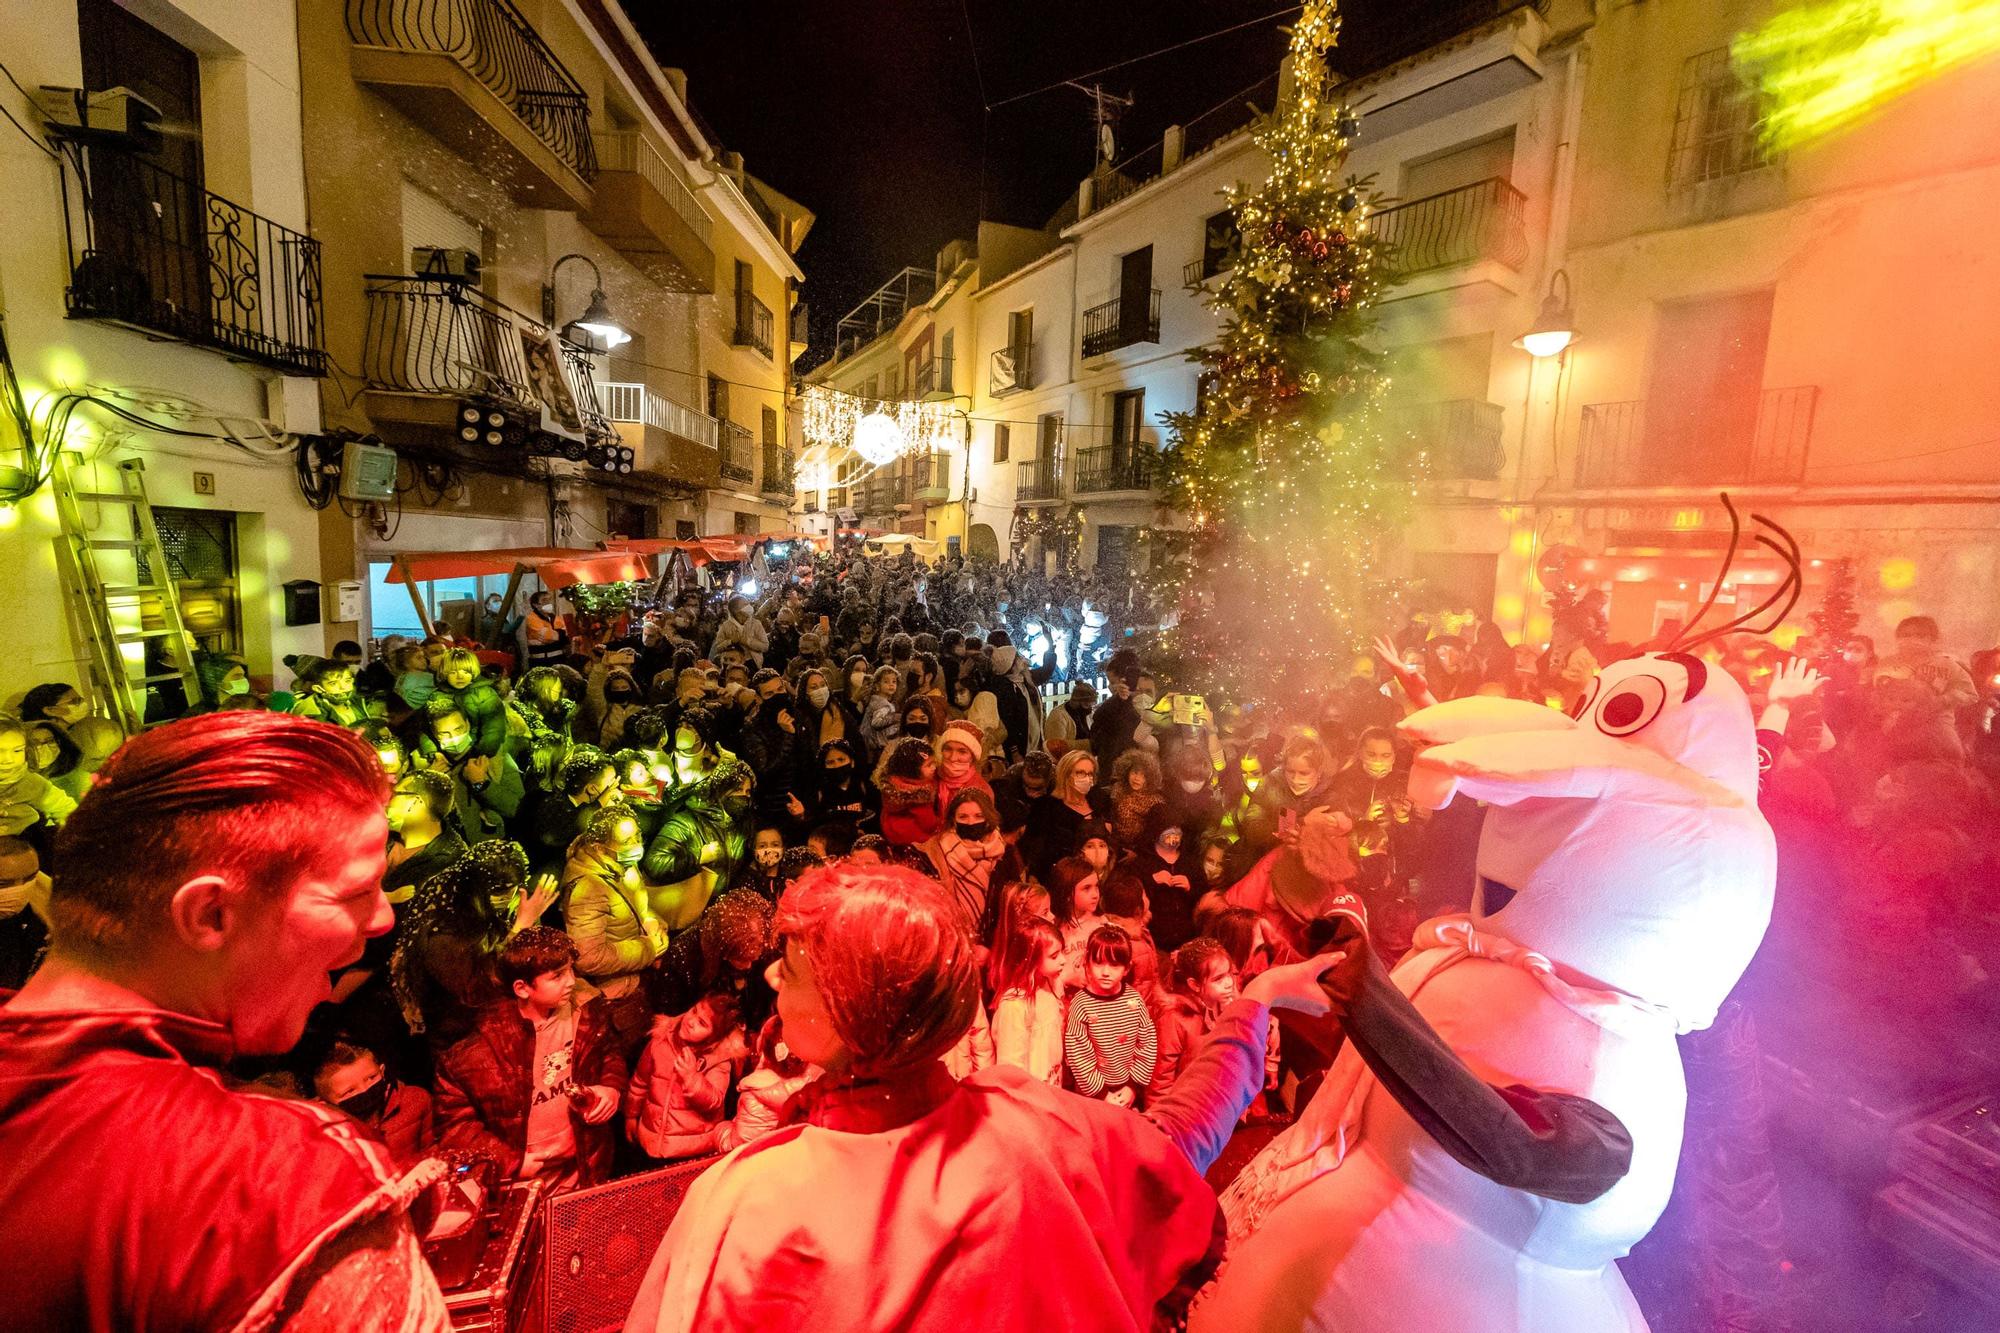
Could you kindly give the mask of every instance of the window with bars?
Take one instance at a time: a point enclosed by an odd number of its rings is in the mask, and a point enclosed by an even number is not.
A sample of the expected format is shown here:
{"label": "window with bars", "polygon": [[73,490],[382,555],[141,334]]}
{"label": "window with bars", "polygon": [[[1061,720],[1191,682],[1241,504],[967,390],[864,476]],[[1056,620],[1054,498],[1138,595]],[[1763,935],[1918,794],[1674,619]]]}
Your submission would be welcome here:
{"label": "window with bars", "polygon": [[[176,589],[185,623],[199,648],[238,656],[243,651],[238,591],[238,546],[233,512],[154,507],[154,519],[168,567],[166,573]],[[154,575],[141,558],[138,576],[143,583],[154,582]]]}
{"label": "window with bars", "polygon": [[1719,48],[1690,57],[1684,62],[1671,141],[1668,177],[1669,190],[1680,190],[1758,169],[1771,163],[1759,133],[1763,117],[1762,97],[1732,68],[1728,48]]}

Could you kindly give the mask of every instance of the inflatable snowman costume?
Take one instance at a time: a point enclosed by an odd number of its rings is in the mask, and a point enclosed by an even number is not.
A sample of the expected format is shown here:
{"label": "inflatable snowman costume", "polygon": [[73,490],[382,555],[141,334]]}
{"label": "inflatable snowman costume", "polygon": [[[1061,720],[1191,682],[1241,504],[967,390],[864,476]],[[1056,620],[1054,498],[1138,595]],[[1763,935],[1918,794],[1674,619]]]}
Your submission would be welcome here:
{"label": "inflatable snowman costume", "polygon": [[1648,1232],[1668,1203],[1680,1149],[1686,1093],[1675,1035],[1707,1026],[1751,959],[1769,922],[1775,875],[1774,839],[1756,807],[1757,765],[1751,707],[1737,682],[1692,656],[1668,652],[1624,660],[1599,672],[1570,716],[1524,702],[1478,696],[1435,705],[1406,718],[1401,730],[1421,745],[1409,782],[1412,798],[1433,809],[1460,795],[1490,803],[1478,853],[1479,886],[1471,915],[1426,923],[1412,952],[1387,976],[1362,941],[1350,939],[1351,976],[1325,978],[1349,1040],[1315,1101],[1224,1192],[1231,1242],[1225,1269],[1192,1314],[1194,1330],[1393,1330],[1397,1333],[1601,1333],[1647,1327],[1613,1262]]}

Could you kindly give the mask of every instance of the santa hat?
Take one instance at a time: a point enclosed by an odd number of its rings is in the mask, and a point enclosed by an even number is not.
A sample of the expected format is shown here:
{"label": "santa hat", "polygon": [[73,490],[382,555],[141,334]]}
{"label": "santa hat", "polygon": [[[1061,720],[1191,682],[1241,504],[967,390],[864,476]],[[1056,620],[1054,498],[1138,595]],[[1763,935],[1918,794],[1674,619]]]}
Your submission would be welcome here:
{"label": "santa hat", "polygon": [[947,722],[939,734],[937,743],[941,753],[943,745],[957,733],[963,733],[958,740],[970,747],[976,755],[983,755],[985,751],[985,739],[982,730],[974,723],[967,719],[955,719]]}

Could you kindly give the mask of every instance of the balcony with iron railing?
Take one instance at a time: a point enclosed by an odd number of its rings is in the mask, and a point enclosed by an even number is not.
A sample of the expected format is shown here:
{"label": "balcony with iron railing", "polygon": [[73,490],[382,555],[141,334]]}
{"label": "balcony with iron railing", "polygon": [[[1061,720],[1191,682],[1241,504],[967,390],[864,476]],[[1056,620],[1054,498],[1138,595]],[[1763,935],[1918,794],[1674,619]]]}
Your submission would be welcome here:
{"label": "balcony with iron railing", "polygon": [[753,479],[753,439],[749,429],[733,422],[723,421],[720,425],[720,474],[726,480],[747,483]]}
{"label": "balcony with iron railing", "polygon": [[953,358],[946,356],[935,356],[917,365],[911,381],[911,396],[922,400],[934,396],[947,396],[953,393]]}
{"label": "balcony with iron railing", "polygon": [[585,223],[657,283],[671,290],[695,294],[712,293],[715,285],[715,258],[712,246],[712,222],[680,172],[648,138],[637,130],[617,130],[593,136],[600,169]]}
{"label": "balcony with iron railing", "polygon": [[1033,368],[1033,344],[997,349],[990,355],[989,388],[990,396],[997,397],[1032,388],[1034,383]]}
{"label": "balcony with iron railing", "polygon": [[1042,460],[1020,462],[1017,466],[1016,502],[1027,503],[1058,500],[1062,498],[1063,488],[1059,463]]}
{"label": "balcony with iron railing", "polygon": [[1372,214],[1369,224],[1376,239],[1390,248],[1389,263],[1397,281],[1443,269],[1489,260],[1517,273],[1527,259],[1526,197],[1504,178],[1492,177],[1458,188],[1397,204]]}
{"label": "balcony with iron railing", "polygon": [[1579,489],[1638,487],[1709,487],[1721,485],[1788,485],[1804,480],[1816,406],[1817,386],[1771,388],[1738,400],[1632,401],[1584,405],[1581,413],[1575,483]]}
{"label": "balcony with iron railing", "polygon": [[592,357],[583,349],[555,337],[562,366],[549,365],[550,331],[542,324],[466,283],[425,277],[369,275],[364,278],[366,307],[362,375],[369,388],[370,415],[417,425],[454,425],[461,402],[491,403],[529,417],[538,427],[544,410],[556,425],[597,442],[615,442],[619,433],[601,409]]}
{"label": "balcony with iron railing", "polygon": [[871,478],[857,488],[859,496],[858,508],[862,513],[891,515],[901,500],[900,479],[893,476],[877,476]]}
{"label": "balcony with iron railing", "polygon": [[639,469],[702,486],[716,485],[719,473],[719,424],[714,417],[681,403],[643,382],[603,381],[597,385],[604,412],[638,456]]}
{"label": "balcony with iron railing", "polygon": [[1134,292],[1129,300],[1124,295],[1085,310],[1081,354],[1086,358],[1100,356],[1138,343],[1155,343],[1159,342],[1161,309],[1159,289],[1150,289],[1142,298]]}
{"label": "balcony with iron railing", "polygon": [[782,496],[788,499],[796,493],[794,458],[791,450],[765,443],[762,450],[762,478],[760,484],[760,491],[767,496]]}
{"label": "balcony with iron railing", "polygon": [[72,318],[116,322],[296,374],[322,376],[328,368],[322,338],[320,242],[212,193],[146,158],[103,144],[88,144],[61,159],[65,235],[68,249],[67,315]]}
{"label": "balcony with iron railing", "polygon": [[1503,407],[1483,401],[1466,399],[1391,406],[1386,416],[1385,435],[1404,440],[1412,452],[1424,455],[1427,475],[1434,480],[1494,480],[1500,477],[1506,460],[1501,438],[1504,415]]}
{"label": "balcony with iron railing", "polygon": [[948,499],[950,482],[950,455],[941,452],[916,457],[912,461],[911,479],[915,501],[926,503],[939,503]]}
{"label": "balcony with iron railing", "polygon": [[511,0],[345,0],[353,77],[400,108],[410,119],[483,170],[497,175],[518,203],[541,208],[583,210],[591,204],[590,184],[598,171],[587,94]]}
{"label": "balcony with iron railing", "polygon": [[1078,495],[1117,492],[1149,492],[1154,483],[1157,452],[1143,443],[1128,446],[1108,445],[1078,451],[1074,489]]}
{"label": "balcony with iron railing", "polygon": [[733,345],[747,347],[768,358],[773,354],[775,322],[771,309],[747,289],[739,289],[736,293],[735,320],[732,341]]}
{"label": "balcony with iron railing", "polygon": [[790,359],[796,360],[808,350],[810,339],[809,307],[803,301],[793,304],[788,316],[788,338]]}

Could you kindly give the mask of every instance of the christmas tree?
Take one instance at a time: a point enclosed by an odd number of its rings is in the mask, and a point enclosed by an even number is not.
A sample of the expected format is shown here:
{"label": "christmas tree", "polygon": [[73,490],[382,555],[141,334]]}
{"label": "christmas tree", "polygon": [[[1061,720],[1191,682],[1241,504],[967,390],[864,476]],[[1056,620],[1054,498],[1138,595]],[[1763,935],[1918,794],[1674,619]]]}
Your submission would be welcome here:
{"label": "christmas tree", "polygon": [[1369,232],[1366,184],[1342,173],[1359,118],[1326,100],[1331,77],[1326,58],[1339,30],[1333,2],[1306,3],[1291,36],[1291,89],[1256,136],[1271,165],[1264,183],[1227,192],[1240,238],[1232,272],[1209,302],[1224,318],[1218,343],[1190,355],[1206,369],[1209,386],[1196,412],[1167,415],[1166,497],[1190,531],[1160,563],[1165,605],[1178,613],[1159,646],[1158,659],[1175,682],[1241,703],[1295,700],[1338,682],[1388,610],[1395,588],[1384,572],[1386,550],[1410,508],[1420,461],[1384,420],[1382,356],[1368,345],[1373,308],[1393,257]]}
{"label": "christmas tree", "polygon": [[1852,559],[1842,557],[1832,566],[1820,608],[1808,615],[1812,624],[1815,650],[1812,656],[1813,663],[1825,673],[1856,635],[1860,620],[1856,605],[1856,580]]}

